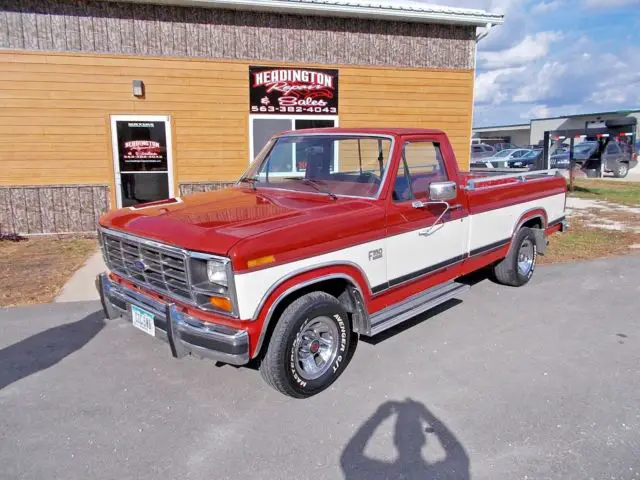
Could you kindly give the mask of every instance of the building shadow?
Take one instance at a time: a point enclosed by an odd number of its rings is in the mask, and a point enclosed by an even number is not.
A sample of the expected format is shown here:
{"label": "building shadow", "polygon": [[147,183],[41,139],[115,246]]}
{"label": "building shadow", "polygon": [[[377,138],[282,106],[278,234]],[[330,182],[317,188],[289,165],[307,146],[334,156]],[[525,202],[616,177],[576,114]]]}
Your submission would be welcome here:
{"label": "building shadow", "polygon": [[[470,476],[468,455],[453,433],[421,403],[407,398],[404,402],[386,402],[364,423],[345,447],[341,456],[341,466],[345,480],[409,479],[424,480],[468,480]],[[393,416],[397,417],[393,439],[397,454],[395,461],[386,461],[370,458],[363,453],[368,443],[373,437],[377,429],[384,421]],[[424,459],[422,449],[438,441],[445,453],[444,459],[431,462]]]}
{"label": "building shadow", "polygon": [[0,350],[0,390],[13,383],[56,364],[69,355],[78,350],[91,340],[104,326],[104,314],[100,311],[91,314],[78,321],[57,326],[41,332]]}

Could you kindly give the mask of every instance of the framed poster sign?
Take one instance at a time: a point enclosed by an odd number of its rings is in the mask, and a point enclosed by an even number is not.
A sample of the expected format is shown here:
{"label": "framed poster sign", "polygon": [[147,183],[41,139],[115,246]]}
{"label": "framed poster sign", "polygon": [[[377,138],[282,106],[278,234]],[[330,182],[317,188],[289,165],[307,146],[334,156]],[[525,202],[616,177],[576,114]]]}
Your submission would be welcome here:
{"label": "framed poster sign", "polygon": [[128,121],[116,120],[116,130],[120,171],[144,171],[157,170],[164,171],[168,170],[167,149],[167,132],[165,121]]}
{"label": "framed poster sign", "polygon": [[294,115],[338,115],[338,111],[339,87],[338,89],[339,75],[338,69],[280,68],[263,66],[249,66],[250,84],[250,113],[255,114]]}

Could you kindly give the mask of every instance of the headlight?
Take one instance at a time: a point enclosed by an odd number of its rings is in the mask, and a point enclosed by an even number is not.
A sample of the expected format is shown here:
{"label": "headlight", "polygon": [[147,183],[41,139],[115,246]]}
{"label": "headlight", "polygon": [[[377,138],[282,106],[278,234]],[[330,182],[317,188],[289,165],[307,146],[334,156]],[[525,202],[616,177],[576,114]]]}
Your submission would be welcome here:
{"label": "headlight", "polygon": [[227,270],[225,263],[215,260],[207,260],[207,276],[210,283],[226,286],[228,285]]}
{"label": "headlight", "polygon": [[236,315],[235,296],[233,289],[233,275],[229,259],[222,258],[196,252],[190,252],[189,271],[191,281],[192,291],[196,305],[204,310]]}

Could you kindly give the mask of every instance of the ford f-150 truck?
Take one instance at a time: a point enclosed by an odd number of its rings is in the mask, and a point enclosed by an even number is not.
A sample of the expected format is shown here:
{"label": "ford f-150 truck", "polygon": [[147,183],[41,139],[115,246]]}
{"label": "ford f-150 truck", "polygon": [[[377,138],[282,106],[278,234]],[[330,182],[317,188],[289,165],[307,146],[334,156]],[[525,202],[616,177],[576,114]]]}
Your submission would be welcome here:
{"label": "ford f-150 truck", "polygon": [[114,210],[100,219],[99,238],[108,270],[96,280],[107,318],[124,316],[144,332],[167,341],[174,357],[193,355],[239,366],[254,361],[267,383],[286,395],[302,398],[322,392],[342,374],[353,353],[359,336],[373,336],[461,294],[468,286],[458,278],[489,265],[499,283],[517,287],[526,284],[533,275],[538,255],[544,253],[548,234],[565,229],[566,182],[552,170],[512,175],[486,176],[460,172],[449,139],[442,131],[417,129],[333,129],[289,131],[271,139],[233,188]]}

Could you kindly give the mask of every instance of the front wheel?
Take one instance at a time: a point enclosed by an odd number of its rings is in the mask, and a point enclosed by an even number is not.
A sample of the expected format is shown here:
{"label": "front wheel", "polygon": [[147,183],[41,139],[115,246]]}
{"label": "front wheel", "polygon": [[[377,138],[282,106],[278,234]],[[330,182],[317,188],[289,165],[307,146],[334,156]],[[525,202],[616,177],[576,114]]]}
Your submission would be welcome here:
{"label": "front wheel", "polygon": [[313,292],[303,296],[291,303],[283,312],[274,330],[266,353],[260,365],[260,372],[266,382],[281,393],[296,398],[304,398],[312,396],[328,388],[344,371],[355,347],[356,339],[352,333],[348,315],[338,300],[325,292]]}
{"label": "front wheel", "polygon": [[537,259],[537,248],[535,235],[531,229],[524,227],[517,232],[512,241],[511,247],[506,257],[494,267],[494,276],[499,283],[506,285],[519,287],[528,283],[534,272]]}

